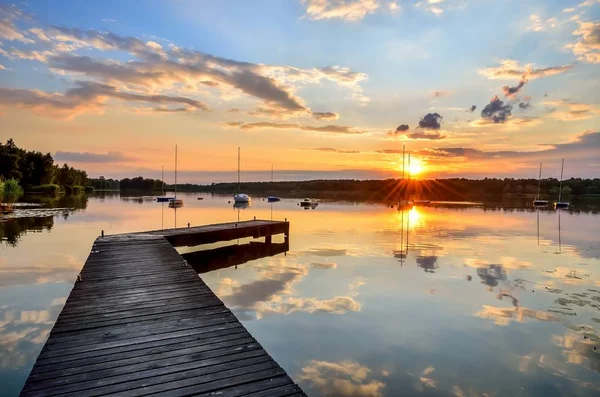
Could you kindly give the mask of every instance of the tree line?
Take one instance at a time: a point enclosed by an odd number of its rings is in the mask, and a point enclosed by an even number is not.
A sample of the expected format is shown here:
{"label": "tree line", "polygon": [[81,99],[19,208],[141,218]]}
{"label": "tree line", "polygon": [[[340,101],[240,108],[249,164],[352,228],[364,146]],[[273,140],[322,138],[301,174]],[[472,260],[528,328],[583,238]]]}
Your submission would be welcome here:
{"label": "tree line", "polygon": [[[417,198],[429,200],[495,200],[500,198],[514,196],[533,197],[538,195],[538,179],[490,178],[481,179],[449,178],[447,179],[421,180],[407,179],[369,180],[321,180],[282,182],[246,182],[240,184],[240,190],[249,194],[268,194],[298,197],[305,196],[327,198],[356,198],[379,201]],[[600,178],[589,179],[571,178],[562,182],[562,192],[564,196],[600,195]],[[214,183],[210,185],[178,185],[179,191],[200,191],[227,194],[238,192],[238,183]],[[549,199],[557,199],[560,181],[550,178],[540,182],[540,198]]]}
{"label": "tree line", "polygon": [[[146,191],[155,191],[163,189],[163,183],[161,180],[141,177],[142,176],[131,178],[125,178],[120,180],[114,179],[106,179],[103,175],[98,178],[93,178],[89,180],[95,190],[123,190]],[[168,187],[164,184],[165,189]]]}
{"label": "tree line", "polygon": [[70,192],[77,192],[89,185],[88,177],[86,171],[73,168],[66,163],[61,166],[54,163],[54,159],[50,153],[44,153],[37,151],[29,151],[18,147],[11,138],[4,144],[0,143],[0,179],[7,181],[14,180],[27,192],[58,193],[60,189]]}

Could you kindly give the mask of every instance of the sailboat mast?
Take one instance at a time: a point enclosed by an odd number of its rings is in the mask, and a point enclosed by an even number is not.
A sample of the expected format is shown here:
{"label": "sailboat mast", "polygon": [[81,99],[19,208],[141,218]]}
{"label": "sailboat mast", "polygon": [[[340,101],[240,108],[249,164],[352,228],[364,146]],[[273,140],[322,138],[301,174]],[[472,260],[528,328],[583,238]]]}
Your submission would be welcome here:
{"label": "sailboat mast", "polygon": [[166,195],[165,194],[164,187],[164,166],[161,166],[161,182],[162,192],[162,196]]}
{"label": "sailboat mast", "polygon": [[564,169],[564,157],[562,160],[561,170],[561,174],[559,186],[559,197],[558,202],[561,202],[562,190],[563,171]]}
{"label": "sailboat mast", "polygon": [[402,175],[402,179],[406,178],[405,177],[405,145],[403,145],[402,154],[403,152],[403,165],[402,170],[403,174]]}
{"label": "sailboat mast", "polygon": [[237,172],[238,180],[238,184],[237,189],[239,194],[240,190],[240,147],[238,147],[238,167]]}
{"label": "sailboat mast", "polygon": [[271,177],[271,182],[275,181],[274,180],[274,175],[273,166],[272,164]]}
{"label": "sailboat mast", "polygon": [[411,175],[410,164],[411,155],[409,152],[408,157],[408,179],[410,180]]}
{"label": "sailboat mast", "polygon": [[177,146],[176,144],[175,153],[175,199],[177,196]]}
{"label": "sailboat mast", "polygon": [[538,188],[536,200],[539,200],[540,191],[541,181],[542,163],[540,163],[539,173],[538,184]]}

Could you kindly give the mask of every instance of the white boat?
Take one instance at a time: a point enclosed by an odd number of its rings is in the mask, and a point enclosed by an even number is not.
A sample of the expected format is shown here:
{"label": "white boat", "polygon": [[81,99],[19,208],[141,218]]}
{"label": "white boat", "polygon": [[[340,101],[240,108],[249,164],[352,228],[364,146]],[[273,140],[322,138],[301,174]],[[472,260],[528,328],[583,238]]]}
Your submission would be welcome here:
{"label": "white boat", "polygon": [[179,208],[183,206],[183,200],[179,199],[177,199],[177,146],[176,144],[175,151],[175,192],[174,197],[170,200],[169,201],[169,207],[172,208]]}
{"label": "white boat", "polygon": [[533,204],[534,207],[541,207],[549,205],[547,200],[542,200],[539,198],[540,194],[541,180],[542,167],[542,163],[540,163],[539,175],[538,182],[538,189],[536,199],[534,199]]}
{"label": "white boat", "polygon": [[309,206],[313,204],[314,202],[313,200],[309,198],[306,198],[300,202],[300,205],[303,206]]}
{"label": "white boat", "polygon": [[563,202],[561,201],[562,195],[562,185],[564,166],[564,157],[562,160],[561,170],[561,174],[559,188],[559,194],[558,201],[554,203],[555,210],[556,209],[568,209],[569,207],[569,202]]}
{"label": "white boat", "polygon": [[315,200],[308,198],[306,198],[300,202],[299,205],[304,208],[307,209],[311,208],[314,209],[319,205],[319,202]]}
{"label": "white boat", "polygon": [[248,203],[251,201],[251,197],[248,195],[243,193],[239,193],[240,187],[240,147],[238,147],[238,168],[237,172],[238,176],[238,193],[234,195],[234,202],[237,203]]}
{"label": "white boat", "polygon": [[240,193],[234,195],[234,202],[237,203],[247,203],[251,201],[251,197],[246,194]]}

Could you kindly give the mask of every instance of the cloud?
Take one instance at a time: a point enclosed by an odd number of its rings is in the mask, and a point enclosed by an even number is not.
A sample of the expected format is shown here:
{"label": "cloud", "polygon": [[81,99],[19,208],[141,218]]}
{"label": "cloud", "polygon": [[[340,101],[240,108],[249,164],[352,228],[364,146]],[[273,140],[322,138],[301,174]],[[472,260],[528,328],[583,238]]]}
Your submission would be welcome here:
{"label": "cloud", "polygon": [[542,102],[543,105],[552,106],[554,110],[548,113],[549,117],[564,121],[576,121],[588,119],[600,114],[600,108],[596,106],[577,102],[573,102],[569,100],[555,100],[553,101],[548,101]]}
{"label": "cloud", "polygon": [[14,21],[18,19],[27,18],[26,14],[25,14],[14,5],[0,5],[0,39],[8,41],[18,41],[27,44],[35,43],[33,42],[35,41],[27,37],[15,26]]}
{"label": "cloud", "polygon": [[517,86],[511,87],[507,85],[503,87],[503,91],[505,96],[508,97],[515,97],[516,95],[527,82],[527,81],[524,76]]}
{"label": "cloud", "polygon": [[446,135],[441,133],[438,131],[428,131],[416,130],[416,131],[409,133],[405,134],[406,137],[410,139],[419,140],[438,140],[443,139],[447,137]]}
{"label": "cloud", "polygon": [[[570,157],[584,158],[588,157],[593,158],[597,157],[597,153],[600,148],[600,132],[596,132],[589,130],[576,135],[568,142],[549,145],[545,149],[537,151],[516,151],[512,150],[496,151],[485,151],[473,148],[451,147],[443,147],[421,150],[416,153],[420,156],[432,159],[439,159],[445,162],[450,158],[456,157],[460,157],[466,160],[490,159],[511,159],[514,161],[537,161],[544,158],[553,158]],[[389,154],[397,154],[403,151],[390,149],[377,152]],[[503,262],[502,266],[508,265]]]}
{"label": "cloud", "polygon": [[239,128],[243,130],[248,130],[261,128],[266,129],[293,129],[312,132],[321,132],[337,134],[350,134],[348,135],[366,134],[366,131],[358,130],[352,127],[331,125],[321,126],[311,126],[292,123],[255,122],[251,123],[243,122],[228,122],[227,125],[231,127]]}
{"label": "cloud", "polygon": [[526,102],[520,102],[518,105],[520,109],[525,110],[531,107],[531,105],[529,101],[524,101]]}
{"label": "cloud", "polygon": [[[330,112],[312,112],[295,93],[300,84],[318,84],[324,81],[331,81],[341,87],[351,89],[353,99],[365,104],[368,100],[359,84],[369,76],[338,65],[318,68],[304,69],[287,66],[257,64],[224,58],[171,45],[167,47],[153,41],[144,41],[134,37],[121,36],[113,33],[91,29],[87,30],[55,26],[45,30],[38,28],[30,29],[31,34],[44,42],[48,50],[12,49],[10,57],[47,62],[54,73],[81,76],[99,83],[112,85],[122,90],[128,90],[143,94],[171,94],[175,91],[194,94],[210,89],[220,91],[223,98],[232,97],[242,93],[258,100],[258,106],[251,114],[263,117],[285,118],[293,116],[313,116],[319,119],[334,119],[338,116]],[[106,51],[124,51],[135,58],[128,60],[95,59],[77,52],[91,49]]]}
{"label": "cloud", "polygon": [[124,153],[116,151],[108,152],[104,154],[88,152],[73,152],[57,151],[54,156],[57,161],[68,162],[91,163],[103,163],[124,162],[135,161],[135,159],[124,154]]}
{"label": "cloud", "polygon": [[443,118],[440,114],[436,113],[427,113],[419,122],[419,128],[435,130],[439,130],[441,127],[441,123]]}
{"label": "cloud", "polygon": [[339,115],[337,113],[329,112],[313,112],[312,114],[315,119],[320,120],[335,120],[339,119]]}
{"label": "cloud", "polygon": [[396,137],[400,135],[405,135],[410,129],[408,125],[406,124],[400,124],[395,130],[391,131],[388,132],[387,135],[390,136]]}
{"label": "cloud", "polygon": [[600,63],[600,22],[584,22],[578,21],[580,27],[572,33],[574,35],[579,37],[576,43],[565,46],[565,48],[569,49],[576,55],[578,60],[591,63]]}
{"label": "cloud", "polygon": [[371,14],[379,8],[378,0],[301,0],[302,4],[306,7],[306,14],[309,19],[317,20],[328,19],[340,19],[354,22],[363,19],[366,15]]}
{"label": "cloud", "polygon": [[451,94],[447,91],[434,91],[432,94],[433,97],[436,98],[440,98],[449,96]]}
{"label": "cloud", "polygon": [[506,104],[497,97],[499,96],[494,96],[491,100],[489,104],[487,104],[481,112],[481,117],[486,120],[495,123],[502,123],[506,122],[511,115],[512,104],[508,103]]}
{"label": "cloud", "polygon": [[529,29],[537,32],[555,28],[558,24],[557,18],[553,17],[543,20],[539,15],[532,14],[529,18],[531,25]]}
{"label": "cloud", "polygon": [[376,379],[371,379],[371,375],[372,371],[367,367],[361,365],[354,361],[347,360],[334,362],[311,360],[302,367],[302,371],[298,378],[301,382],[310,382],[320,395],[327,396],[377,397],[382,396],[385,383]]}
{"label": "cloud", "polygon": [[481,69],[478,72],[489,79],[497,79],[510,80],[517,79],[522,80],[524,77],[531,80],[539,78],[548,77],[564,73],[572,69],[574,65],[569,65],[545,67],[536,67],[531,64],[527,64],[523,66],[519,65],[518,61],[510,59],[505,59],[500,62],[500,66],[496,67]]}
{"label": "cloud", "polygon": [[24,108],[46,116],[71,119],[81,113],[92,111],[97,113],[101,111],[105,99],[116,99],[131,102],[140,102],[152,104],[184,104],[197,110],[208,110],[207,106],[199,101],[184,97],[161,95],[146,95],[120,91],[116,87],[104,84],[79,81],[76,88],[72,88],[63,93],[50,93],[36,90],[0,88],[0,107],[15,107]]}
{"label": "cloud", "polygon": [[326,152],[338,153],[345,154],[357,154],[361,152],[357,150],[346,150],[338,149],[327,147],[322,147],[320,148],[314,148],[310,150],[312,150]]}

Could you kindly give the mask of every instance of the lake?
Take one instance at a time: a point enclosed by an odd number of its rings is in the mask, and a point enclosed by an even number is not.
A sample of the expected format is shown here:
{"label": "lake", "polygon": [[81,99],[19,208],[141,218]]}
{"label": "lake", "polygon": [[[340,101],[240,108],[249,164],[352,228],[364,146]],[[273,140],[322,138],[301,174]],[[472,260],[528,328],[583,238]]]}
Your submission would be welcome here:
{"label": "lake", "polygon": [[441,203],[398,210],[382,204],[338,202],[322,202],[315,210],[303,210],[293,198],[272,205],[257,197],[247,209],[233,209],[230,197],[205,194],[181,194],[186,206],[176,211],[149,198],[107,194],[52,203],[55,208],[18,209],[10,218],[1,218],[0,227],[0,384],[3,396],[18,395],[89,253],[93,241],[103,230],[108,234],[253,219],[287,219],[291,225],[289,248],[267,252],[241,241],[239,247],[225,247],[235,242],[209,246],[210,255],[201,277],[236,315],[270,354],[310,396],[591,396],[600,394],[600,211],[577,205],[566,211],[490,207],[476,204]]}

